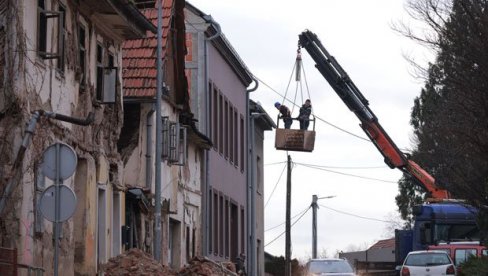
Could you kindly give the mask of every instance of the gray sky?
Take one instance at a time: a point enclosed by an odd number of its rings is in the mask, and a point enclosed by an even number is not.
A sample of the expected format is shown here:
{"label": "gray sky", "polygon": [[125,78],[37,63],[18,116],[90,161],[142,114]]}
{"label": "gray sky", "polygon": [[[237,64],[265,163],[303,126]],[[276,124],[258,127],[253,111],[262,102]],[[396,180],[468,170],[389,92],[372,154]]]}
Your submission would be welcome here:
{"label": "gray sky", "polygon": [[[329,53],[335,57],[370,103],[370,107],[378,118],[380,123],[401,150],[412,149],[411,130],[409,119],[414,97],[418,95],[422,86],[422,81],[412,76],[413,69],[402,55],[412,56],[422,65],[430,55],[426,50],[393,31],[391,23],[409,20],[402,0],[304,0],[300,1],[278,0],[252,0],[244,1],[222,0],[192,0],[191,3],[205,13],[211,15],[220,25],[223,32],[254,75],[264,82],[250,98],[259,102],[274,120],[278,114],[272,103],[283,100],[283,96],[276,94],[273,90],[293,101],[297,84],[293,79],[287,92],[286,90],[296,58],[298,35],[306,29],[316,33]],[[339,249],[345,251],[352,246],[366,246],[386,237],[386,223],[397,210],[394,199],[398,189],[396,183],[401,176],[400,171],[389,169],[383,162],[383,158],[372,143],[340,131],[321,121],[317,121],[315,150],[311,153],[289,152],[294,163],[292,174],[292,216],[299,214],[311,204],[313,193],[321,197],[335,195],[335,198],[319,200],[318,221],[318,252],[325,250],[332,257]],[[265,139],[264,163],[265,167],[265,202],[270,200],[265,209],[265,229],[274,228],[265,232],[265,250],[274,255],[285,255],[285,235],[269,243],[285,231],[286,169],[279,182],[280,175],[285,167],[286,151],[274,150],[274,132],[267,132]],[[306,50],[301,50],[308,88],[303,90],[303,99],[310,97],[315,116],[366,139],[359,125],[359,121],[340,99],[316,69]],[[312,214],[310,209],[292,228],[292,256],[303,260],[311,256]],[[292,116],[297,116],[302,97],[299,91]],[[325,166],[321,169],[311,169],[307,164]],[[298,128],[298,122],[294,122],[293,128]]]}

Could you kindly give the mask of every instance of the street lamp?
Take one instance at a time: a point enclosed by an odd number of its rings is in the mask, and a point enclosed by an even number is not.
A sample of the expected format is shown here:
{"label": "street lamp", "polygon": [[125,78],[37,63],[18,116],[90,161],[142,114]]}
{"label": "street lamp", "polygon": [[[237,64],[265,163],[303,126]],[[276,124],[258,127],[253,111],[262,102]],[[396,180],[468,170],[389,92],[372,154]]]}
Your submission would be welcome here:
{"label": "street lamp", "polygon": [[317,258],[317,209],[318,207],[317,200],[322,199],[327,199],[337,197],[335,196],[317,197],[317,195],[313,195],[312,198],[312,202],[311,206],[313,210],[312,232],[312,258],[315,259]]}

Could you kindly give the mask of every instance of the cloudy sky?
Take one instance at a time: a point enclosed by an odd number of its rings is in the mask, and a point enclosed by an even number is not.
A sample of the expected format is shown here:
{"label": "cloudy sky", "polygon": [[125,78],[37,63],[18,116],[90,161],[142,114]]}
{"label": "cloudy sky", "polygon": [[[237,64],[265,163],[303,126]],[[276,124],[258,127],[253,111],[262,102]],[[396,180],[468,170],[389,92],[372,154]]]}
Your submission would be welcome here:
{"label": "cloudy sky", "polygon": [[[278,0],[189,0],[204,13],[211,15],[220,25],[223,32],[254,75],[262,81],[257,91],[252,93],[252,99],[260,102],[272,118],[276,118],[277,111],[272,104],[277,101],[282,102],[284,95],[293,103],[298,84],[292,80],[287,90],[296,57],[298,34],[307,29],[317,34],[328,52],[336,58],[369,102],[380,123],[400,149],[407,151],[413,147],[409,122],[411,107],[422,86],[422,80],[413,76],[413,68],[403,56],[408,55],[424,65],[431,55],[426,50],[392,30],[392,24],[400,21],[409,22],[404,0],[304,0],[300,1]],[[340,99],[316,69],[307,52],[303,49],[302,53],[306,82],[302,79],[302,89],[298,91],[293,112],[295,117],[303,99],[311,97],[314,115],[325,121],[317,120],[315,150],[311,153],[289,152],[293,163],[292,178],[292,228],[292,256],[303,260],[311,256],[312,246],[312,210],[299,217],[310,206],[314,193],[319,197],[336,196],[335,198],[319,200],[318,221],[318,253],[326,251],[329,257],[341,250],[345,251],[353,247],[364,247],[394,234],[387,231],[387,225],[397,213],[394,197],[397,193],[397,182],[401,175],[400,171],[389,169],[383,162],[382,156],[367,138],[359,126],[359,121]],[[274,132],[267,132],[265,139],[265,220],[265,250],[274,255],[285,255],[285,235],[280,236],[285,231],[286,164],[287,152],[274,150]],[[349,134],[330,125],[332,124],[355,135]],[[298,122],[291,127],[298,128]]]}

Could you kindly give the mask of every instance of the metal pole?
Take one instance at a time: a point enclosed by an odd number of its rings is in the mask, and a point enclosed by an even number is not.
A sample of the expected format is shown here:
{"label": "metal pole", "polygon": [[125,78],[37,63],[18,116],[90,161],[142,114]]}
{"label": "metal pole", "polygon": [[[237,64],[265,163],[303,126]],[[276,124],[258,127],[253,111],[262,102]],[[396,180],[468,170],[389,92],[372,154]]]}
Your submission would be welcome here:
{"label": "metal pole", "polygon": [[161,105],[162,81],[163,77],[162,66],[162,10],[163,0],[160,0],[158,6],[157,25],[157,78],[156,101],[156,142],[155,149],[156,147],[155,166],[155,214],[154,237],[154,259],[161,262],[161,242],[162,238],[161,231],[161,164],[162,142],[162,137]]}
{"label": "metal pole", "polygon": [[313,195],[312,198],[312,205],[311,205],[313,213],[312,230],[312,258],[315,259],[317,258],[317,195]]}
{"label": "metal pole", "polygon": [[54,265],[54,276],[58,276],[58,271],[59,249],[59,231],[60,209],[60,188],[59,184],[60,180],[60,144],[56,142],[55,151],[55,174],[56,176],[54,184],[55,186],[55,210],[54,233],[55,244]]}
{"label": "metal pole", "polygon": [[251,270],[249,270],[249,275],[257,275],[256,258],[256,212],[256,169],[255,146],[254,148],[255,140],[255,121],[256,117],[251,114],[250,122],[251,144],[251,166],[250,171],[251,169],[251,184],[250,191],[251,195],[250,199],[251,199],[250,205],[252,210],[251,211],[250,229],[251,233],[250,237],[251,241],[250,243],[251,247],[249,253],[250,251]]}
{"label": "metal pole", "polygon": [[291,159],[290,155],[288,155],[287,162],[287,179],[286,202],[286,228],[285,233],[286,231],[285,258],[285,276],[291,276],[291,235],[290,231],[291,225],[290,220],[291,220],[290,216],[291,202]]}

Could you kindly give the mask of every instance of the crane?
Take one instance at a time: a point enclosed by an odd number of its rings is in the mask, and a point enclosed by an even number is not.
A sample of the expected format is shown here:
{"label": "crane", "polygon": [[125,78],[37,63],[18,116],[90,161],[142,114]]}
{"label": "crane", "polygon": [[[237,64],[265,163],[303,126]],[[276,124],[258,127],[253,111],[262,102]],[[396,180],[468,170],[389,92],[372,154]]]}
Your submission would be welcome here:
{"label": "crane", "polygon": [[386,164],[391,168],[396,168],[409,175],[415,178],[424,189],[429,193],[432,198],[439,200],[450,199],[449,192],[436,184],[435,178],[401,151],[380,124],[377,118],[369,106],[368,100],[366,99],[334,57],[329,54],[318,38],[313,32],[306,30],[299,35],[299,47],[305,48],[315,62],[315,66],[346,105],[357,116],[360,121],[360,125],[366,134],[383,156]]}

